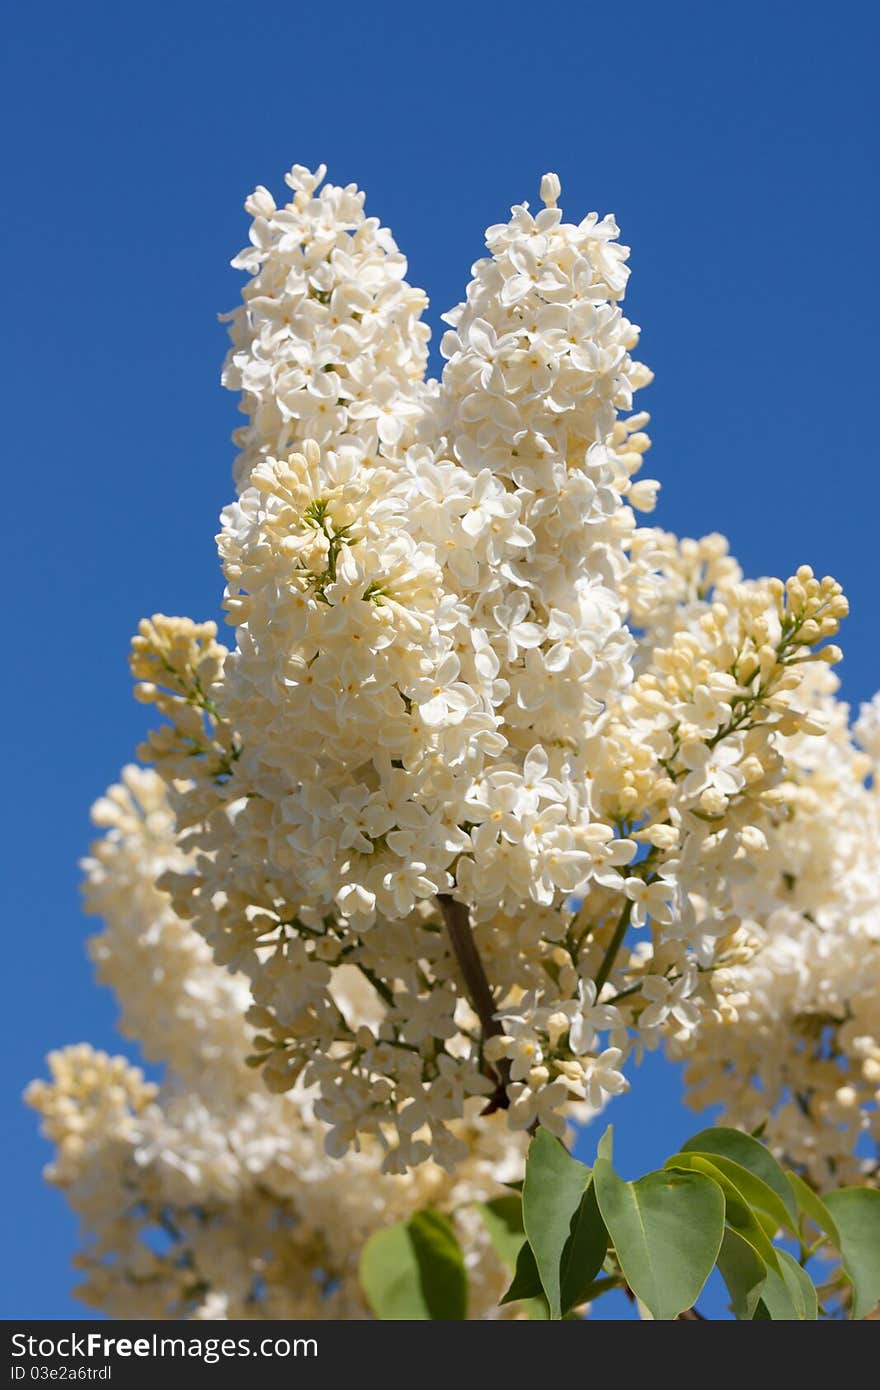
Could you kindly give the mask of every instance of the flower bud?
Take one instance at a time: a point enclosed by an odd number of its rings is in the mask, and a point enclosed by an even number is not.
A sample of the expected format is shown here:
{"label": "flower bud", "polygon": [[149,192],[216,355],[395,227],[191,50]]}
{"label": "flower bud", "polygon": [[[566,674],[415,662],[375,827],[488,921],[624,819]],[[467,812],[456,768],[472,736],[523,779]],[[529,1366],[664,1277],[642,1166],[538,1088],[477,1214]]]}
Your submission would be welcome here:
{"label": "flower bud", "polygon": [[541,178],[540,193],[541,199],[547,207],[556,207],[561,191],[561,183],[558,175],[552,172],[548,172]]}

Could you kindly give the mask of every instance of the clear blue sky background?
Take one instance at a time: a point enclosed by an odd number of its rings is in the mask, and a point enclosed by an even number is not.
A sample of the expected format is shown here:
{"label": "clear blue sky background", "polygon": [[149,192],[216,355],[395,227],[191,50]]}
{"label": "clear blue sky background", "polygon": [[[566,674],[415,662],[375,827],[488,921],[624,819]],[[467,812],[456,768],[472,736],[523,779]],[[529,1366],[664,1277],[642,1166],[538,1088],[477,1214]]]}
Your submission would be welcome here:
{"label": "clear blue sky background", "polygon": [[[3,224],[7,579],[4,700],[7,985],[4,1124],[5,1316],[79,1317],[68,1264],[76,1234],[62,1199],[39,1179],[48,1151],[18,1096],[50,1047],[83,1039],[118,1049],[112,998],[92,985],[77,894],[77,859],[89,841],[88,806],[128,759],[143,729],[143,712],[131,699],[126,659],[129,637],[143,613],[216,614],[221,590],[213,543],[217,513],[229,496],[234,402],[217,383],[225,337],[214,316],[235,303],[241,279],[227,264],[247,235],[241,200],[258,181],[281,193],[289,164],[328,162],[332,179],[366,186],[369,210],[390,225],[432,301],[431,322],[459,299],[486,224],[503,219],[511,202],[536,198],[541,172],[558,170],[568,213],[615,211],[634,254],[628,312],[643,328],[643,354],[658,376],[643,401],[653,414],[652,473],[664,480],[659,522],[687,535],[723,529],[749,573],[786,573],[803,560],[842,579],[854,607],[845,634],[844,694],[858,702],[880,683],[875,661],[878,594],[876,437],[877,193],[871,162],[876,116],[877,7],[866,3],[606,4],[407,5],[247,6],[226,3],[84,4],[23,3],[6,12],[2,80],[7,159]],[[656,1062],[613,1112],[624,1174],[662,1159],[692,1125],[676,1073]]]}

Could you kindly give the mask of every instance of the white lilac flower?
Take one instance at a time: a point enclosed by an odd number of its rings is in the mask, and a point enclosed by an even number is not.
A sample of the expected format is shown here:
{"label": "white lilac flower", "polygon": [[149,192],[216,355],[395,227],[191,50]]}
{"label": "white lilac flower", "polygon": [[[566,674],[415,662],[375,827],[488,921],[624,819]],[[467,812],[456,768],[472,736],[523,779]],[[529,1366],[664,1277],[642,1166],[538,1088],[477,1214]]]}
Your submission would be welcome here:
{"label": "white lilac flower", "polygon": [[[787,580],[745,581],[720,535],[684,541],[635,521],[653,503],[655,484],[637,478],[651,443],[632,397],[652,376],[634,357],[640,330],[621,311],[629,270],[613,217],[563,221],[558,178],[544,177],[542,209],[520,205],[490,229],[463,301],[446,316],[441,381],[426,380],[425,296],[406,282],[406,264],[387,229],[365,213],[363,194],[295,165],[285,207],[260,187],[249,201],[252,243],[236,262],[250,276],[231,322],[225,384],[239,393],[246,424],[235,434],[237,495],[223,513],[219,543],[232,648],[219,645],[214,626],[156,615],[143,623],[132,652],[139,697],[167,720],[142,749],[165,781],[178,859],[161,879],[171,908],[250,999],[255,1064],[273,1097],[311,1087],[334,1154],[382,1149],[384,1172],[459,1160],[459,1126],[486,1092],[518,1129],[540,1121],[560,1133],[579,1104],[596,1108],[621,1089],[629,1054],[661,1042],[678,1051],[737,1015],[737,971],[775,937],[789,868],[774,850],[801,794],[802,744],[821,746],[841,714],[821,688],[846,602],[836,582],[803,566]],[[352,971],[372,1012],[343,1006]],[[847,881],[861,906],[874,893],[862,868]],[[841,1127],[864,1108],[832,1102]],[[866,758],[876,721],[870,712],[860,722]],[[826,930],[821,911],[807,934]]]}
{"label": "white lilac flower", "polygon": [[[469,1226],[466,1214],[474,1202],[498,1195],[521,1168],[523,1145],[496,1117],[477,1126],[455,1124],[466,1098],[452,1060],[445,1058],[419,1109],[414,1097],[401,1114],[402,1143],[391,1161],[381,1145],[368,1141],[356,1149],[358,1107],[350,1094],[322,1104],[326,1120],[302,1085],[272,1096],[246,1060],[255,1038],[245,1015],[252,1001],[246,980],[215,964],[203,939],[175,914],[159,880],[165,869],[186,870],[189,860],[176,839],[168,792],[155,771],[130,767],[95,808],[95,818],[106,831],[85,863],[87,906],[104,920],[90,947],[104,981],[114,986],[124,1029],[166,1073],[161,1086],[147,1081],[137,1067],[81,1044],[50,1055],[50,1080],[33,1083],[27,1094],[56,1150],[46,1176],[61,1188],[83,1227],[79,1295],[88,1306],[121,1318],[348,1318],[368,1315],[358,1277],[358,1251],[371,1233],[429,1204],[451,1214],[467,1251],[472,1317],[495,1317],[507,1273]],[[336,994],[355,1030],[359,1017],[374,1019],[370,985],[351,967],[336,981]],[[440,1108],[454,1123],[445,1152],[456,1177],[430,1162],[425,1128]],[[432,1037],[449,1011],[449,1001],[436,1000],[436,1016],[425,1023]],[[151,1234],[161,1224],[167,1241],[159,1251]]]}

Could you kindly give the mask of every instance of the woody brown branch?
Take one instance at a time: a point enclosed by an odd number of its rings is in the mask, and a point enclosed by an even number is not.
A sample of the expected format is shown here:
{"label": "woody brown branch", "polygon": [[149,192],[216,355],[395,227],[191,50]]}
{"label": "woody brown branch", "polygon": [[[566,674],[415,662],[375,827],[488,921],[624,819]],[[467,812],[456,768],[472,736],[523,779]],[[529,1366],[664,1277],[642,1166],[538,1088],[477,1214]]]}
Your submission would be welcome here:
{"label": "woody brown branch", "polygon": [[[450,895],[438,893],[437,898],[455,957],[463,978],[468,999],[479,1019],[484,1040],[504,1033],[495,1015],[495,1003],[485,970],[472,931],[468,908]],[[510,1078],[509,1062],[502,1058],[492,1064],[498,1087],[487,1109],[492,1110],[508,1108],[507,1084]]]}

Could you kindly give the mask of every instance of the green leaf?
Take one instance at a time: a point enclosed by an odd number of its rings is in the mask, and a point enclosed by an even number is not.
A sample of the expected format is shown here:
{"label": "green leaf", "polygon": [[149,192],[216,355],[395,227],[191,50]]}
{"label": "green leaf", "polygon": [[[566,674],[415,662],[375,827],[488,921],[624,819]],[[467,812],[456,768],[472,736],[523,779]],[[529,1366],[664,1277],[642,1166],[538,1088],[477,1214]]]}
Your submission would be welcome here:
{"label": "green leaf", "polygon": [[508,1289],[500,1301],[501,1304],[545,1296],[533,1251],[527,1241],[523,1241],[518,1253],[513,1279]]}
{"label": "green leaf", "polygon": [[678,1166],[681,1160],[686,1160],[692,1156],[706,1160],[727,1176],[749,1206],[772,1217],[771,1236],[780,1226],[796,1231],[797,1227],[788,1210],[775,1191],[763,1179],[741,1164],[719,1153],[700,1153],[689,1149],[667,1161],[667,1166]]}
{"label": "green leaf", "polygon": [[462,1320],[467,1315],[467,1280],[462,1253],[449,1221],[437,1212],[426,1210],[418,1213],[407,1223],[399,1223],[376,1232],[366,1241],[361,1254],[359,1272],[361,1287],[372,1311],[380,1320]]}
{"label": "green leaf", "polygon": [[738,1320],[752,1320],[766,1282],[768,1269],[751,1244],[735,1231],[726,1229],[717,1261],[719,1270],[730,1294],[732,1310]]}
{"label": "green leaf", "polygon": [[765,1183],[778,1197],[786,1213],[786,1222],[793,1230],[797,1229],[797,1209],[793,1194],[784,1172],[768,1150],[752,1136],[737,1130],[725,1127],[712,1127],[699,1132],[687,1141],[681,1148],[686,1152],[701,1152],[711,1156],[720,1156],[739,1164]]}
{"label": "green leaf", "polygon": [[779,1231],[779,1224],[777,1220],[759,1207],[752,1207],[752,1214],[761,1227],[764,1233],[771,1242],[775,1239]]}
{"label": "green leaf", "polygon": [[425,1209],[413,1215],[408,1224],[408,1230],[417,1261],[423,1294],[432,1320],[463,1320],[467,1319],[468,1283],[462,1251],[449,1219],[432,1209]]}
{"label": "green leaf", "polygon": [[613,1162],[613,1126],[609,1124],[606,1128],[598,1142],[597,1149],[597,1157],[601,1157],[606,1158],[609,1162]]}
{"label": "green leaf", "polygon": [[476,1205],[486,1228],[492,1245],[501,1260],[511,1271],[515,1270],[519,1253],[524,1243],[524,1229],[522,1215],[522,1202],[520,1196],[512,1194],[508,1196],[502,1196]]}
{"label": "green leaf", "polygon": [[[748,1171],[715,1155],[681,1153],[666,1161],[666,1168],[688,1169],[703,1173],[718,1184],[725,1196],[725,1218],[728,1225],[751,1245],[761,1260],[780,1273],[776,1251],[771,1240],[738,1183],[726,1170],[727,1167],[749,1178]],[[774,1220],[772,1227],[775,1232],[776,1225]]]}
{"label": "green leaf", "polygon": [[816,1320],[818,1316],[818,1303],[816,1291],[809,1276],[786,1250],[778,1250],[781,1274],[768,1269],[766,1283],[762,1292],[761,1300],[766,1316],[773,1320]]}
{"label": "green leaf", "polygon": [[816,1289],[809,1274],[787,1250],[779,1249],[778,1254],[782,1269],[782,1274],[797,1312],[798,1320],[818,1320],[818,1297]]}
{"label": "green leaf", "polygon": [[880,1190],[865,1188],[844,1188],[826,1195],[825,1202],[839,1233],[843,1268],[853,1284],[854,1292],[852,1317],[857,1320],[867,1317],[880,1301]]}
{"label": "green leaf", "polygon": [[[523,1300],[530,1320],[547,1320],[548,1314],[547,1304],[531,1250],[524,1238],[521,1197],[517,1196],[495,1198],[484,1204],[477,1204],[496,1252],[502,1260],[515,1274],[514,1280],[500,1303]],[[523,1291],[516,1286],[519,1282]]]}
{"label": "green leaf", "polygon": [[725,1200],[721,1188],[706,1175],[695,1172],[664,1171],[650,1174],[635,1183],[626,1183],[616,1175],[607,1159],[599,1158],[593,1171],[597,1200],[627,1283],[657,1320],[671,1320],[693,1305],[716,1261],[724,1233]]}
{"label": "green leaf", "polygon": [[796,1225],[788,1208],[782,1201],[775,1190],[769,1186],[765,1180],[740,1163],[722,1155],[710,1155],[712,1161],[734,1184],[743,1197],[751,1206],[773,1218],[774,1231],[781,1227],[796,1231]]}
{"label": "green leaf", "polygon": [[813,1223],[818,1229],[826,1234],[838,1250],[840,1249],[840,1236],[833,1218],[826,1204],[800,1176],[789,1170],[786,1174],[799,1208]]}
{"label": "green leaf", "polygon": [[531,1141],[527,1157],[523,1194],[523,1221],[527,1238],[533,1252],[542,1287],[547,1297],[551,1319],[558,1320],[562,1317],[561,1266],[562,1254],[571,1233],[572,1222],[591,1176],[590,1169],[570,1156],[563,1145],[546,1130],[540,1127]]}
{"label": "green leaf", "polygon": [[572,1220],[570,1233],[563,1250],[560,1263],[561,1305],[563,1314],[587,1301],[588,1290],[602,1267],[608,1247],[608,1233],[598,1207],[594,1186],[591,1181],[584,1194]]}
{"label": "green leaf", "polygon": [[360,1257],[359,1278],[366,1300],[376,1317],[383,1320],[428,1320],[431,1315],[422,1291],[418,1265],[406,1223],[398,1223],[375,1232],[365,1243]]}

